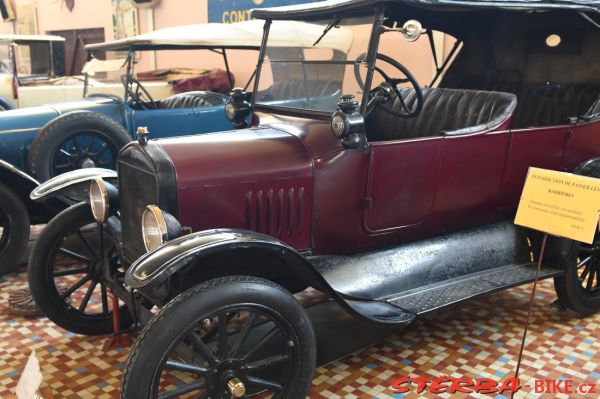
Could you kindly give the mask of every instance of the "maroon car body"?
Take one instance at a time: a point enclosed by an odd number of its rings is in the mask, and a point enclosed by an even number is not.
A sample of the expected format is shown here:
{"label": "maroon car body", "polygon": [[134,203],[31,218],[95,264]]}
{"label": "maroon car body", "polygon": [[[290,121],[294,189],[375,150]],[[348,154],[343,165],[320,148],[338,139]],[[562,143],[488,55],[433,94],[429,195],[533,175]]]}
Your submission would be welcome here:
{"label": "maroon car body", "polygon": [[[317,107],[285,105],[285,100],[297,98],[296,77],[278,80],[274,69],[274,84],[264,92],[257,78],[253,107],[253,127],[233,132],[167,139],[145,144],[133,143],[121,153],[121,215],[123,226],[123,248],[129,252],[124,262],[131,263],[143,255],[128,272],[128,283],[143,292],[166,282],[142,282],[135,270],[174,274],[184,263],[189,274],[189,258],[167,273],[161,266],[169,250],[177,258],[177,242],[145,255],[141,234],[141,215],[145,205],[155,204],[178,219],[179,223],[193,233],[225,228],[265,234],[306,257],[352,256],[390,248],[417,241],[512,220],[529,167],[537,167],[570,172],[590,159],[600,156],[600,78],[600,65],[593,53],[600,41],[600,29],[588,13],[597,13],[599,5],[570,2],[561,5],[518,1],[513,8],[490,2],[441,2],[428,6],[400,0],[389,2],[324,2],[297,12],[306,20],[327,22],[333,16],[348,15],[346,29],[358,15],[369,16],[376,27],[379,16],[374,10],[373,3],[383,7],[380,11],[388,16],[380,28],[386,35],[374,34],[368,44],[370,57],[380,48],[390,48],[394,22],[400,25],[409,18],[418,18],[427,32],[441,31],[455,38],[455,44],[445,61],[435,59],[438,71],[429,88],[423,88],[422,112],[410,118],[394,116],[375,105],[372,110],[366,105],[380,87],[373,83],[370,90],[352,92],[363,96],[359,110],[364,118],[364,145],[350,148],[332,132],[330,102],[325,101]],[[168,199],[162,198],[159,189],[141,201],[138,194],[145,189],[122,184],[138,153],[148,158],[149,173],[167,169],[170,177],[150,183],[169,192]],[[294,6],[289,11],[257,10],[257,15],[268,20],[294,18]],[[368,60],[353,61],[349,50],[347,67],[366,66]],[[410,88],[401,89],[406,102],[417,103]],[[267,60],[263,51],[261,62],[276,67],[277,57]],[[593,174],[597,163],[590,162],[582,173]],[[260,98],[284,101],[284,106],[276,106]],[[559,46],[550,45],[551,35],[559,36]],[[400,108],[397,97],[385,100]],[[335,99],[339,98],[347,84],[343,83]],[[381,58],[375,65],[385,71]]]}
{"label": "maroon car body", "polygon": [[[600,177],[600,2],[584,0],[549,1],[399,0],[334,0],[254,12],[267,21],[252,98],[239,89],[233,91],[225,110],[237,131],[152,140],[141,130],[138,141],[128,144],[118,155],[118,188],[96,177],[91,181],[88,206],[79,204],[58,216],[40,238],[33,255],[41,288],[57,305],[54,320],[83,333],[101,334],[112,326],[105,296],[101,315],[82,314],[98,280],[125,301],[125,323],[146,324],[127,362],[122,397],[172,397],[202,390],[202,397],[238,397],[271,390],[274,398],[305,398],[311,383],[318,346],[308,312],[291,296],[309,286],[326,294],[351,316],[382,325],[405,325],[422,316],[482,295],[545,278],[554,278],[559,305],[586,316],[600,310],[600,232],[591,246],[554,236],[550,238],[538,273],[535,265],[542,234],[512,224],[528,169],[536,167]],[[80,232],[93,219],[97,220],[100,248],[83,269],[55,270],[52,258],[60,251],[79,261],[88,259],[63,245]],[[272,20],[302,20],[317,25],[315,37],[306,38],[312,46],[279,51],[269,44],[269,28]],[[407,54],[397,54],[398,42],[420,39],[430,44],[436,72],[432,81],[422,88],[403,63],[411,61]],[[55,276],[84,274],[72,291],[93,280],[79,311],[56,292]],[[437,31],[446,34],[447,56],[440,60]],[[188,375],[179,385],[169,385],[177,371]],[[256,344],[241,352],[245,339]]]}

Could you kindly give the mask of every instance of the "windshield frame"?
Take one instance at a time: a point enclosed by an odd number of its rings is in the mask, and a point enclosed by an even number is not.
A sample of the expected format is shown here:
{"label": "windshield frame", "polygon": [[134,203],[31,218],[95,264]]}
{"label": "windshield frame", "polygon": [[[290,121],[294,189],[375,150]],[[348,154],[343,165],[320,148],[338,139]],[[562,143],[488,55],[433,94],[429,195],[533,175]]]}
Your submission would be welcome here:
{"label": "windshield frame", "polygon": [[[379,39],[381,28],[385,20],[385,7],[381,6],[373,13],[373,10],[345,13],[341,12],[336,13],[344,18],[371,17],[372,21],[370,36],[367,52],[367,57],[365,61],[367,64],[367,74],[365,80],[365,86],[362,94],[360,111],[363,116],[366,114],[367,103],[375,69],[376,56],[379,43]],[[256,102],[261,75],[263,65],[266,57],[267,47],[272,19],[265,20],[263,37],[255,76],[251,106],[255,110],[270,112],[281,114],[291,114],[316,117],[330,117],[334,112],[316,110],[303,108],[272,105]],[[336,18],[334,14],[325,15],[319,16],[319,20]],[[345,65],[356,65],[356,62],[348,61]],[[297,17],[292,20],[300,20]]]}
{"label": "windshield frame", "polygon": [[[51,40],[12,40],[10,43],[11,49],[10,53],[13,64],[13,75],[20,81],[40,81],[49,80],[54,77],[54,56],[52,42]],[[47,73],[43,74],[28,74],[21,75],[19,72],[19,63],[24,60],[19,60],[17,54],[18,48],[26,45],[31,53],[33,46],[41,46],[47,54],[48,64],[46,65]],[[33,69],[33,60],[30,55],[29,66]]]}

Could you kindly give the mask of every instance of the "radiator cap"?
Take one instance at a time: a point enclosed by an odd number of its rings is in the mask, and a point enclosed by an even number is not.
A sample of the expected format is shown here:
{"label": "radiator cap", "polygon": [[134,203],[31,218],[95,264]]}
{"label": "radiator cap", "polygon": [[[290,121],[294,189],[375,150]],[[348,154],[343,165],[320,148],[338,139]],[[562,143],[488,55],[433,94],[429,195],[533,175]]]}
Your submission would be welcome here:
{"label": "radiator cap", "polygon": [[149,132],[148,128],[145,126],[139,126],[137,129],[138,143],[142,146],[147,144],[148,140]]}

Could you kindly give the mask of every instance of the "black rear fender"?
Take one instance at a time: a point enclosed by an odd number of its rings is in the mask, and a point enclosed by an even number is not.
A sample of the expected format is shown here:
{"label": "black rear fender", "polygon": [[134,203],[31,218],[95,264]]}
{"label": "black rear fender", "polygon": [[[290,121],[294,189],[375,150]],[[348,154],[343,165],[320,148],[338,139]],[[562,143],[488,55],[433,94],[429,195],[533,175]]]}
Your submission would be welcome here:
{"label": "black rear fender", "polygon": [[[572,240],[564,238],[549,236],[547,247],[543,258],[544,264],[550,265],[557,268],[566,269],[571,264],[577,260],[578,244]],[[600,158],[592,158],[578,165],[572,172],[573,174],[596,178],[600,178]],[[530,235],[533,253],[533,257],[537,260],[540,250],[543,234],[532,231]]]}
{"label": "black rear fender", "polygon": [[39,184],[36,179],[26,173],[8,162],[0,160],[0,182],[4,183],[13,190],[18,197],[23,201],[28,210],[32,223],[42,223],[47,221],[51,216],[44,205],[38,204],[29,198],[29,192]]}

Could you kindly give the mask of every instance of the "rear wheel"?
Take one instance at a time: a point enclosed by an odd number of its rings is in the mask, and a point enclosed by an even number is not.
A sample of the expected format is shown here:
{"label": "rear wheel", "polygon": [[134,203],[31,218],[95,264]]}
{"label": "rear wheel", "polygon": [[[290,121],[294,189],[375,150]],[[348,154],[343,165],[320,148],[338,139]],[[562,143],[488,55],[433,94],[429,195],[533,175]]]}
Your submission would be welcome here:
{"label": "rear wheel", "polygon": [[19,196],[14,191],[4,184],[0,183],[0,275],[11,271],[21,261],[28,244],[30,229],[30,222],[27,208]]}
{"label": "rear wheel", "polygon": [[257,278],[236,276],[216,279],[195,287],[176,297],[159,312],[143,330],[132,349],[126,364],[121,393],[121,398],[225,398],[248,397],[297,399],[305,398],[310,387],[316,359],[316,344],[311,324],[304,310],[291,294],[272,282]]}
{"label": "rear wheel", "polygon": [[46,124],[34,140],[29,153],[29,169],[42,182],[60,174],[77,169],[95,167],[110,169],[115,169],[118,151],[130,141],[130,137],[124,127],[108,116],[94,112],[84,111],[76,111],[61,116]]}
{"label": "rear wheel", "polygon": [[[57,215],[44,229],[37,239],[29,261],[28,277],[31,292],[37,304],[48,318],[59,326],[75,333],[89,335],[100,335],[112,332],[112,312],[109,304],[106,285],[103,276],[103,263],[98,252],[97,225],[94,221],[89,204],[81,203],[69,208]],[[115,267],[118,258],[115,245],[110,238],[105,238],[106,252],[110,254],[110,260]],[[122,307],[120,311],[121,328],[126,328],[133,322],[126,308]]]}
{"label": "rear wheel", "polygon": [[583,316],[594,314],[600,310],[600,234],[596,233],[593,244],[575,243],[577,256],[576,261],[570,263],[567,267],[564,275],[555,278],[555,287],[560,303],[569,309]]}

